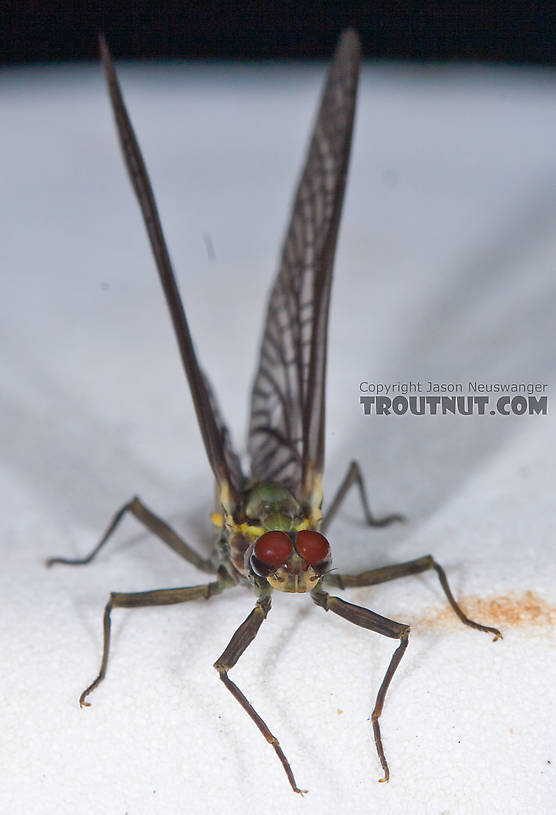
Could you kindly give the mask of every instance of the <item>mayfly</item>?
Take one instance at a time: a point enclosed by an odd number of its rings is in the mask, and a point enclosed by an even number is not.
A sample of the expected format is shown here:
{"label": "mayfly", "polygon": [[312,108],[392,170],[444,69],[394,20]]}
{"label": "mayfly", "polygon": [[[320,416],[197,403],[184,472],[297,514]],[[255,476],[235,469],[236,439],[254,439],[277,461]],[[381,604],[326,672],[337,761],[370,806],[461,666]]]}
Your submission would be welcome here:
{"label": "mayfly", "polygon": [[294,792],[302,793],[279,741],[237,685],[229,677],[229,672],[256,636],[271,607],[272,590],[307,593],[318,606],[368,630],[399,641],[384,676],[370,720],[385,782],[390,777],[379,725],[387,690],[408,645],[409,627],[327,593],[325,587],[369,586],[433,569],[454,612],[465,625],[500,636],[499,630],[469,620],[456,602],[441,566],[430,556],[349,576],[331,571],[331,549],[325,533],[349,489],[357,485],[367,525],[384,526],[401,516],[375,517],[371,512],[359,466],[353,461],[325,515],[321,514],[324,455],[326,343],[332,271],[349,159],[361,50],[356,32],[348,29],[341,37],[328,73],[282,252],[280,266],[269,299],[258,367],[252,388],[248,446],[251,468],[245,476],[207,379],[199,365],[169,257],[147,171],[126,110],[106,42],[100,37],[101,56],[126,166],[140,206],[172,320],[208,458],[216,480],[217,506],[212,518],[219,531],[212,557],[204,559],[136,496],[116,513],[103,537],[87,557],[80,559],[53,558],[47,563],[84,564],[90,562],[104,546],[124,516],[130,513],[185,560],[214,577],[203,585],[130,593],[112,593],[104,611],[104,648],[99,674],[80,696],[80,706],[89,706],[88,695],[104,680],[108,664],[112,609],[174,604],[210,598],[237,584],[245,584],[254,590],[257,602],[214,665],[223,683],[247,713],[278,756]]}

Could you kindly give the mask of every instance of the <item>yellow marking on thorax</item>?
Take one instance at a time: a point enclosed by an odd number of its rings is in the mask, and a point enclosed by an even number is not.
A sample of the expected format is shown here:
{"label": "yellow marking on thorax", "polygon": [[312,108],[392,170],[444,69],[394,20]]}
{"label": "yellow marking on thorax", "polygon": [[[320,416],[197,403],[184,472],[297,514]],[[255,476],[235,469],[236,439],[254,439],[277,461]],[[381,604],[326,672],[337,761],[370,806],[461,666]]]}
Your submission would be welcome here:
{"label": "yellow marking on thorax", "polygon": [[220,486],[220,501],[221,505],[224,509],[229,511],[232,505],[232,497],[229,485],[224,481]]}
{"label": "yellow marking on thorax", "polygon": [[223,517],[221,513],[214,512],[210,514],[210,519],[212,523],[215,527],[219,529],[224,526],[224,521]]}
{"label": "yellow marking on thorax", "polygon": [[322,519],[322,512],[319,507],[318,509],[314,509],[310,517],[304,519],[299,523],[295,525],[294,529],[296,532],[305,530],[310,529],[317,529]]}
{"label": "yellow marking on thorax", "polygon": [[[224,517],[222,513],[215,512],[210,514],[211,521],[216,528],[220,529],[225,526],[231,531],[236,534],[241,534],[252,539],[260,537],[265,531],[263,527],[249,524],[245,522],[239,524],[235,523],[231,514]],[[316,509],[308,519],[307,517],[293,527],[296,532],[316,528],[322,520],[322,513],[320,509]]]}
{"label": "yellow marking on thorax", "polygon": [[220,529],[225,526],[232,534],[240,534],[246,537],[253,539],[260,537],[265,531],[262,527],[249,524],[245,522],[239,524],[234,521],[232,514],[226,514],[225,516],[221,513],[211,513],[210,517],[213,524]]}
{"label": "yellow marking on thorax", "polygon": [[252,525],[247,524],[249,523],[243,522],[245,523],[238,524],[232,523],[231,527],[234,532],[241,534],[245,537],[253,539],[260,537],[265,531],[263,527]]}
{"label": "yellow marking on thorax", "polygon": [[321,507],[323,498],[322,480],[322,476],[319,472],[314,478],[312,492],[310,498],[311,508],[313,516],[319,513],[322,519]]}

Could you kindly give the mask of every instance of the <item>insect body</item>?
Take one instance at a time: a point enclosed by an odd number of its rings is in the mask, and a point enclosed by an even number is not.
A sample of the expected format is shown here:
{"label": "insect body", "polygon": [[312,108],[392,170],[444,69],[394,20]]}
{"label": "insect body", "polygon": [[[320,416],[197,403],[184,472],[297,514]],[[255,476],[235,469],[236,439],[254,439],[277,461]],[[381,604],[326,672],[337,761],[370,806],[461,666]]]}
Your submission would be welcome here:
{"label": "insect body", "polygon": [[180,603],[210,597],[240,583],[248,584],[257,595],[255,608],[236,631],[215,666],[223,683],[246,711],[279,757],[294,792],[301,793],[280,743],[228,674],[256,635],[270,609],[272,591],[308,593],[317,605],[362,627],[399,641],[379,690],[371,720],[377,750],[386,782],[390,775],[383,748],[379,723],[387,689],[407,646],[409,627],[327,593],[325,587],[369,586],[434,568],[452,609],[466,625],[501,636],[497,629],[468,620],[452,595],[444,571],[431,556],[350,576],[331,572],[331,551],[325,532],[351,485],[358,487],[366,520],[370,526],[383,526],[401,518],[395,514],[381,519],[372,516],[358,464],[353,462],[326,514],[322,516],[322,474],[324,463],[324,425],[327,324],[333,263],[349,158],[360,58],[360,44],[354,30],[343,33],[328,73],[305,165],[297,190],[278,273],[271,292],[257,370],[252,391],[248,447],[252,470],[245,476],[209,384],[198,363],[164,239],[150,182],[124,103],[106,43],[101,37],[101,53],[120,141],[130,179],[139,202],[171,316],[205,447],[216,480],[218,500],[212,519],[220,532],[213,557],[204,559],[136,497],[121,508],[92,552],[84,559],[53,558],[47,563],[85,564],[93,559],[125,515],[129,512],[188,562],[212,575],[211,581],[197,586],[132,593],[112,593],[104,611],[104,652],[98,677],[80,696],[81,706],[106,675],[110,642],[112,609]]}

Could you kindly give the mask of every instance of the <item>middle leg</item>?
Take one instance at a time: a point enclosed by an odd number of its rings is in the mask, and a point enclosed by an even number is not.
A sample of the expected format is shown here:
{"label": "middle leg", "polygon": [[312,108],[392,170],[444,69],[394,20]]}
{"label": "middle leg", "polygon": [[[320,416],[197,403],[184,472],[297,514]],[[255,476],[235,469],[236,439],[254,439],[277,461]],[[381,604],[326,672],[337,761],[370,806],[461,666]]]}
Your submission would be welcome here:
{"label": "middle leg", "polygon": [[468,626],[483,631],[494,634],[494,642],[503,636],[498,629],[480,624],[467,617],[455,599],[449,585],[445,571],[434,559],[431,554],[417,559],[394,565],[370,570],[357,575],[348,575],[333,573],[326,574],[323,580],[327,585],[336,586],[340,588],[357,587],[375,585],[402,577],[420,573],[427,570],[434,569],[437,574],[443,590],[452,608],[462,622]]}
{"label": "middle leg", "polygon": [[234,584],[222,577],[216,581],[192,587],[174,588],[132,593],[118,593],[112,592],[104,610],[103,627],[104,636],[103,653],[100,670],[96,678],[81,694],[79,701],[80,707],[89,707],[90,703],[85,701],[87,697],[105,678],[108,664],[111,634],[111,613],[114,608],[133,608],[176,604],[198,599],[207,599]]}

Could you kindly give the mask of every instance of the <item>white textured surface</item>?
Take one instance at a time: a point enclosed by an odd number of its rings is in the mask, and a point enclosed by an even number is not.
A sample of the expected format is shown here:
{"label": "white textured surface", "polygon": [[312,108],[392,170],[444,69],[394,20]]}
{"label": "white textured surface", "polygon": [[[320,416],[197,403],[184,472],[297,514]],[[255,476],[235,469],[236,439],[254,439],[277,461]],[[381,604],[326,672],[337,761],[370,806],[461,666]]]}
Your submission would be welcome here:
{"label": "white textured surface", "polygon": [[[378,785],[379,766],[369,732],[368,714],[395,643],[323,614],[307,597],[277,596],[269,620],[232,675],[279,737],[307,798],[294,796],[273,753],[219,682],[211,665],[254,602],[245,589],[190,606],[116,612],[109,677],[82,712],[76,698],[97,671],[101,648],[101,615],[109,590],[131,591],[200,582],[200,576],[128,520],[104,555],[87,569],[43,569],[45,556],[88,552],[114,510],[135,492],[207,552],[212,485],[149,250],[121,161],[99,69],[70,67],[4,72],[1,96],[3,126],[0,356],[2,561],[0,808],[3,812],[70,813],[282,812],[495,813],[549,812],[555,797],[554,637],[556,416],[509,418],[364,418],[358,403],[358,381],[414,379],[556,382],[556,76],[537,70],[365,68],[332,299],[325,487],[329,496],[353,456],[361,461],[377,511],[402,510],[410,519],[402,529],[364,530],[355,496],[330,531],[340,570],[351,571],[434,553],[468,609],[484,598],[484,622],[501,626],[505,640],[495,643],[453,620],[433,574],[351,592],[346,597],[413,626],[410,647],[392,685],[383,716],[384,741],[392,773],[390,785]],[[319,88],[320,68],[182,66],[121,68],[122,83],[151,174],[199,354],[212,379],[236,439],[241,439],[263,308]],[[205,242],[208,234],[216,257],[211,261]]]}

